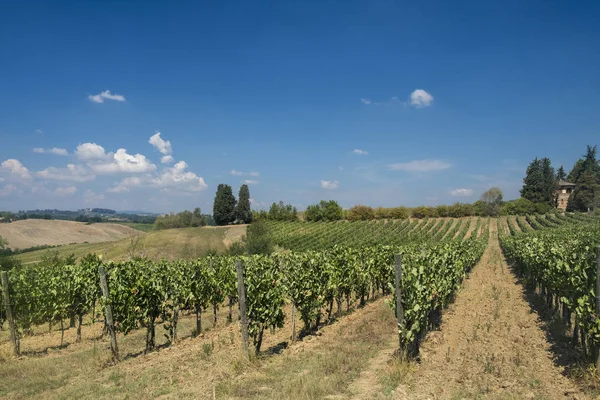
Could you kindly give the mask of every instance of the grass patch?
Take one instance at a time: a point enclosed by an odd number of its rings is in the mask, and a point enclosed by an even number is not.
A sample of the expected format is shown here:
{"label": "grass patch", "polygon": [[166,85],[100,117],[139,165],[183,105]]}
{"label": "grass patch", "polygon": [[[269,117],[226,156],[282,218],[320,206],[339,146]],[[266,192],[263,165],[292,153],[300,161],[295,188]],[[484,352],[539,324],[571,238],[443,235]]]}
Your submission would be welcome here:
{"label": "grass patch", "polygon": [[[173,260],[178,259],[192,259],[205,256],[209,254],[223,254],[227,249],[225,239],[232,237],[231,242],[239,239],[235,234],[239,231],[245,233],[245,227],[233,226],[231,227],[208,227],[171,229],[142,233],[136,251],[136,255],[158,260],[162,258]],[[125,238],[117,241],[98,243],[87,243],[59,246],[52,249],[29,252],[14,256],[24,264],[39,262],[48,251],[57,252],[62,257],[74,254],[78,259],[90,253],[102,255],[105,259],[114,260],[129,259],[131,239]]]}

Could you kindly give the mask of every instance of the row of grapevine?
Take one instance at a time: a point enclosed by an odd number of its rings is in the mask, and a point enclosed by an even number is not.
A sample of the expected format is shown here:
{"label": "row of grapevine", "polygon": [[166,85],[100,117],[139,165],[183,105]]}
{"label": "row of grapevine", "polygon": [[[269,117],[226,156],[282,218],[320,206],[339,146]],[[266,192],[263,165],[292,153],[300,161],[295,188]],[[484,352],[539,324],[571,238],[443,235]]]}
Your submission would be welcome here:
{"label": "row of grapevine", "polygon": [[417,241],[438,240],[454,237],[459,231],[466,234],[468,229],[460,218],[455,224],[456,219],[421,219],[423,220],[367,221],[349,222],[345,221],[308,223],[304,222],[286,222],[268,221],[271,240],[281,247],[295,251],[318,250],[327,249],[334,245],[338,245],[350,247],[365,247],[379,245],[400,245]]}
{"label": "row of grapevine", "polygon": [[577,219],[580,223],[576,225],[568,223],[558,228],[544,229],[502,237],[501,246],[507,258],[517,269],[525,283],[545,296],[548,305],[561,310],[561,315],[569,325],[574,315],[574,333],[575,341],[580,342],[584,349],[597,348],[600,344],[600,320],[596,314],[596,246],[600,244],[600,223],[594,223],[592,219]]}
{"label": "row of grapevine", "polygon": [[434,310],[444,307],[466,273],[477,261],[485,248],[486,238],[438,243],[419,242],[402,246],[381,246],[357,248],[338,246],[322,251],[239,257],[222,256],[191,261],[159,262],[144,260],[121,262],[105,262],[94,256],[87,257],[78,264],[52,268],[29,266],[16,269],[10,272],[10,295],[17,325],[22,333],[34,325],[72,318],[79,319],[95,307],[99,298],[98,270],[100,266],[108,273],[109,297],[102,301],[111,305],[115,326],[118,332],[125,335],[135,329],[146,328],[146,350],[155,346],[155,327],[161,322],[171,343],[177,339],[177,320],[182,309],[196,312],[198,324],[197,329],[201,330],[201,312],[212,306],[214,310],[228,298],[230,305],[237,300],[235,265],[239,259],[243,263],[250,334],[258,353],[265,329],[281,327],[284,321],[283,305],[289,300],[298,310],[307,330],[314,329],[324,316],[331,317],[335,305],[339,311],[345,302],[347,307],[354,303],[364,304],[367,298],[377,292],[389,292],[393,280],[394,254],[403,254],[402,300],[406,317],[402,332],[403,338],[408,342],[419,336],[427,327],[428,315]]}

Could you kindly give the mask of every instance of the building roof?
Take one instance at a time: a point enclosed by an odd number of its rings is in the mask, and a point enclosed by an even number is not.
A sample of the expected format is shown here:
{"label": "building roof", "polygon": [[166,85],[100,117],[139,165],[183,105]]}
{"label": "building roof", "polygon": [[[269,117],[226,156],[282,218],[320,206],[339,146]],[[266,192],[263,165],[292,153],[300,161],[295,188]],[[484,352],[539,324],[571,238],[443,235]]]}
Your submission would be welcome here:
{"label": "building roof", "polygon": [[558,185],[562,187],[565,186],[577,186],[573,183],[572,183],[565,181],[559,181]]}

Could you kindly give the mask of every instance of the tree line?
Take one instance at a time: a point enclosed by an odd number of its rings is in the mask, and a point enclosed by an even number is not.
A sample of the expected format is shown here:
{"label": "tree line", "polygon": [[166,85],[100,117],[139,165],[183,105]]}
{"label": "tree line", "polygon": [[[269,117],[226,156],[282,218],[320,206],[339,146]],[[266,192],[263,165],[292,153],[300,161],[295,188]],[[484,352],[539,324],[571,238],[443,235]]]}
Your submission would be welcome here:
{"label": "tree line", "polygon": [[567,211],[578,211],[585,212],[594,210],[600,206],[600,166],[597,156],[597,146],[588,146],[585,154],[577,160],[568,175],[562,165],[555,171],[549,158],[545,157],[540,159],[536,157],[528,166],[523,181],[523,186],[520,193],[522,198],[536,204],[540,204],[552,207],[557,207],[557,190],[561,182],[566,181],[575,185],[567,204]]}

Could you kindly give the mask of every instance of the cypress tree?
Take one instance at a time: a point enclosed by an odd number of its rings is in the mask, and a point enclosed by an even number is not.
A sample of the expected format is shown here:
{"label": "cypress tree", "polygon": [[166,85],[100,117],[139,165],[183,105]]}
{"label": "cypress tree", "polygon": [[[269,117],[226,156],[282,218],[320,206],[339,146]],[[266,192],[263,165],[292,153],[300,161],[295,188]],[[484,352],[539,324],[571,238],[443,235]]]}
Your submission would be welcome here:
{"label": "cypress tree", "polygon": [[564,181],[568,178],[567,177],[564,169],[562,165],[561,165],[557,171],[556,176],[556,180],[557,182]]}
{"label": "cypress tree", "polygon": [[235,220],[235,214],[236,200],[232,192],[231,186],[224,184],[219,184],[217,190],[213,207],[213,217],[217,225],[227,225],[233,223]]}
{"label": "cypress tree", "polygon": [[538,203],[545,201],[544,177],[542,162],[536,157],[529,165],[526,171],[526,175],[523,180],[523,186],[521,190],[521,196],[533,202]]}
{"label": "cypress tree", "polygon": [[593,210],[600,205],[600,166],[596,158],[597,147],[588,145],[585,157],[577,162],[574,167],[574,172],[578,174],[577,178],[574,182],[576,185],[570,198],[568,208],[575,211],[584,211]]}
{"label": "cypress tree", "polygon": [[249,189],[247,184],[243,184],[239,190],[238,201],[236,208],[236,217],[239,222],[248,224],[252,222],[252,214],[250,202],[250,196]]}

